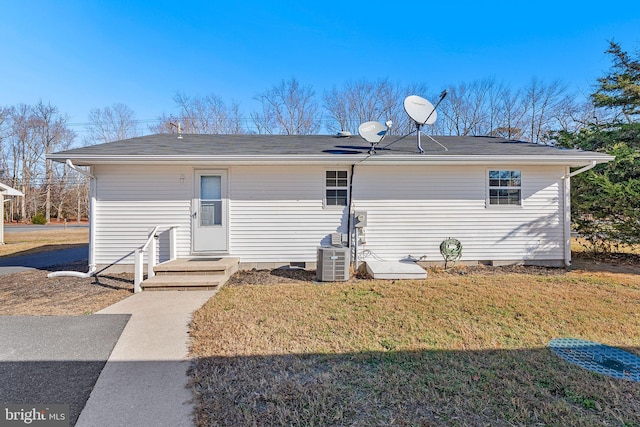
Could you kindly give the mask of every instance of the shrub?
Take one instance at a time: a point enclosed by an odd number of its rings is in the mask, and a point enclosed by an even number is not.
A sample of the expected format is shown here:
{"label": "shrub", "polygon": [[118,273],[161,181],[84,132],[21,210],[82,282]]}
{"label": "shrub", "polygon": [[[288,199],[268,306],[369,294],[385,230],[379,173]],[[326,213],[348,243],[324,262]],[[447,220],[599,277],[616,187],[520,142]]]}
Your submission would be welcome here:
{"label": "shrub", "polygon": [[43,214],[37,214],[33,216],[31,220],[32,224],[39,225],[43,225],[47,223],[47,221]]}

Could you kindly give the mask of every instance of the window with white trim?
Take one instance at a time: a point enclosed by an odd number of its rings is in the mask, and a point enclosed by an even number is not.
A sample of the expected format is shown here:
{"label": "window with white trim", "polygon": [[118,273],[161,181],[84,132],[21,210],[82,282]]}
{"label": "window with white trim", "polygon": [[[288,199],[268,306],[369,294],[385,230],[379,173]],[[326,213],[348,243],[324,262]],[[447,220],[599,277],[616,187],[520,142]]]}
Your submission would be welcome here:
{"label": "window with white trim", "polygon": [[517,170],[489,170],[488,174],[489,182],[489,192],[488,203],[492,206],[503,205],[520,206],[522,194],[521,179],[521,171]]}
{"label": "window with white trim", "polygon": [[348,172],[345,170],[339,170],[335,171],[325,171],[325,206],[347,206],[348,202]]}

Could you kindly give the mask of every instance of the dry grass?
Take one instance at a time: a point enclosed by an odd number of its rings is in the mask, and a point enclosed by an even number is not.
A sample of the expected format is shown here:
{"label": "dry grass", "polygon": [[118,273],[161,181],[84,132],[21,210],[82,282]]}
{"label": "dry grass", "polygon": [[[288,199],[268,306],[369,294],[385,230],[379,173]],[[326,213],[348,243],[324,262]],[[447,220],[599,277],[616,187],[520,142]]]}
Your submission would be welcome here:
{"label": "dry grass", "polygon": [[[132,275],[103,275],[86,279],[70,277],[46,278],[49,271],[43,269],[0,276],[0,315],[80,315],[93,313],[131,295],[133,287]],[[0,246],[0,256],[12,256],[32,254],[70,248],[77,246],[85,246],[88,242],[88,228],[49,229],[44,225],[41,230],[25,232],[5,233],[5,245]],[[87,271],[87,259],[78,262],[51,267],[52,271],[68,270],[79,271]]]}
{"label": "dry grass", "polygon": [[[0,315],[78,315],[91,314],[132,295],[133,283],[132,274],[104,275],[84,279],[71,277],[47,278],[48,270],[36,270],[0,276]],[[87,271],[87,260],[53,267],[53,271],[65,270],[80,271]]]}
{"label": "dry grass", "polygon": [[12,256],[25,255],[80,246],[88,244],[89,236],[89,230],[86,228],[75,228],[70,226],[66,230],[62,229],[49,229],[45,226],[42,226],[42,230],[25,232],[5,233],[4,237],[5,245],[0,246],[0,256]]}
{"label": "dry grass", "polygon": [[620,346],[640,355],[640,269],[636,263],[629,272],[547,270],[542,268],[462,269],[449,272],[431,271],[427,281],[389,281],[356,280],[346,283],[312,284],[303,275],[290,283],[226,287],[195,314],[192,326],[192,354],[196,359],[190,372],[197,403],[196,419],[199,426],[220,425],[640,425],[640,384],[596,375],[564,362],[547,350],[547,342],[556,337],[576,337]]}

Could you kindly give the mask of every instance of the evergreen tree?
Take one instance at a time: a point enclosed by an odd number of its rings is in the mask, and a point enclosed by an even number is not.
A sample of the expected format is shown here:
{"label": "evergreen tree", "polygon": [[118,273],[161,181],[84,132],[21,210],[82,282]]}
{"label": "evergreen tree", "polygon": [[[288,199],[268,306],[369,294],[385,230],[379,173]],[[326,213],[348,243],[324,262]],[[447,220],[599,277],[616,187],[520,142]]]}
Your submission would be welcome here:
{"label": "evergreen tree", "polygon": [[632,57],[621,49],[617,43],[611,42],[607,51],[613,58],[613,67],[607,75],[597,80],[599,84],[595,93],[591,96],[594,106],[603,107],[612,113],[605,122],[594,123],[576,132],[560,132],[557,143],[567,147],[606,152],[615,156],[615,160],[575,177],[572,182],[572,217],[576,231],[588,240],[595,251],[609,251],[617,244],[640,244],[640,55]]}

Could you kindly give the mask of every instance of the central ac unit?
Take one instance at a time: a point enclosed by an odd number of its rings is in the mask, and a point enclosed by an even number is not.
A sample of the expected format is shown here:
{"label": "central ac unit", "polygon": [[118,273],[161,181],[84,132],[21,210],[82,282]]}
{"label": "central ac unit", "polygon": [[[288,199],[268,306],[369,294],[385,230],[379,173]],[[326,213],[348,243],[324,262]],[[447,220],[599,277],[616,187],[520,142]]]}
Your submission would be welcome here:
{"label": "central ac unit", "polygon": [[349,280],[350,266],[350,248],[346,247],[318,247],[317,270],[317,280],[329,282],[334,281],[345,281]]}

